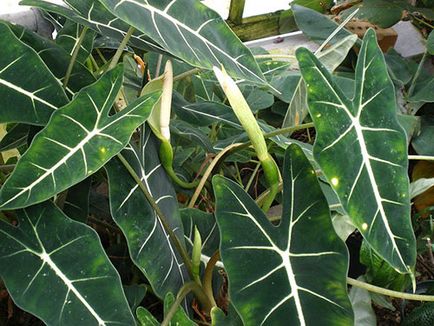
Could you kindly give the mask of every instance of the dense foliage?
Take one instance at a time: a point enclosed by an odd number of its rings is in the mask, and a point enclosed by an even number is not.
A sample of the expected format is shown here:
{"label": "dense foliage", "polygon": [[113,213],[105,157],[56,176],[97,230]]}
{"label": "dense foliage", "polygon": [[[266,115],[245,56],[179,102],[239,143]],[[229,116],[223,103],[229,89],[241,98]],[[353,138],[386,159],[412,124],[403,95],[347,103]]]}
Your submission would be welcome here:
{"label": "dense foliage", "polygon": [[[0,121],[4,136],[0,142],[3,162],[0,166],[0,310],[9,297],[9,317],[19,324],[12,303],[34,316],[30,323],[41,321],[49,325],[261,325],[375,325],[376,317],[371,304],[393,310],[391,297],[433,302],[431,281],[433,264],[431,238],[433,234],[430,189],[434,185],[432,136],[434,121],[432,110],[434,77],[426,68],[434,48],[431,20],[434,16],[430,0],[412,5],[405,1],[349,1],[330,9],[340,17],[332,19],[320,13],[331,8],[320,1],[295,1],[291,9],[298,27],[321,47],[314,53],[301,47],[292,55],[273,54],[259,48],[247,49],[219,15],[196,0],[63,0],[61,4],[46,0],[22,0],[23,4],[39,7],[57,29],[54,42],[21,27],[0,21]],[[388,28],[401,19],[412,20],[427,38],[426,52],[419,61],[405,58],[392,49],[382,49],[377,42],[378,27]],[[432,325],[434,308],[430,302],[401,314],[405,324]],[[376,25],[359,38],[343,27],[349,22],[365,20]],[[348,277],[350,261],[359,260],[363,270],[358,280]],[[351,236],[359,241],[355,248],[349,244]]]}

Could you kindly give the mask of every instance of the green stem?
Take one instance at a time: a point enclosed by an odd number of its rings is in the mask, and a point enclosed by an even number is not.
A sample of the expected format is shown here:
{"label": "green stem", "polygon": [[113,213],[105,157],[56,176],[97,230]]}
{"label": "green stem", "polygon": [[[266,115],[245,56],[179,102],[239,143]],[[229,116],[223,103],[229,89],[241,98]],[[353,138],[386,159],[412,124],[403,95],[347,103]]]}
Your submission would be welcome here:
{"label": "green stem", "polygon": [[266,54],[264,55],[254,55],[255,59],[296,59],[296,57],[295,55],[279,54]]}
{"label": "green stem", "polygon": [[77,59],[78,54],[81,47],[81,45],[84,40],[88,27],[84,26],[81,32],[80,36],[76,45],[73,51],[65,76],[63,83],[63,87],[65,90],[67,86],[74,66]]}
{"label": "green stem", "polygon": [[428,52],[426,51],[425,51],[422,57],[415,74],[412,81],[410,88],[409,88],[407,96],[410,97],[413,95],[414,89],[416,85],[417,80],[422,72],[423,66],[428,56]]}
{"label": "green stem", "polygon": [[193,280],[193,275],[191,261],[187,252],[170,226],[168,220],[159,207],[133,168],[121,153],[117,154],[118,158],[125,167],[130,174],[138,185],[152,207],[158,216],[165,230],[168,234],[171,240],[175,246],[178,252],[181,256],[183,260],[189,275]]}
{"label": "green stem", "polygon": [[415,155],[408,155],[408,159],[411,160],[417,160],[430,161],[434,161],[434,156]]}
{"label": "green stem", "polygon": [[[176,313],[178,309],[182,302],[189,293],[192,291],[201,303],[209,301],[208,300],[202,289],[197,283],[191,281],[184,284],[181,288],[174,302],[170,308],[163,321],[160,326],[168,326],[170,322]],[[211,304],[208,302],[206,306],[202,307],[205,311],[209,313],[212,308]]]}
{"label": "green stem", "polygon": [[107,60],[104,56],[99,48],[97,48],[95,49],[98,55],[103,63],[104,64],[108,63],[107,62]]}
{"label": "green stem", "polygon": [[119,46],[111,60],[107,70],[113,69],[117,64],[129,40],[135,30],[135,28],[131,26],[128,30],[122,41]]}
{"label": "green stem", "polygon": [[201,71],[201,69],[197,68],[195,68],[180,74],[176,76],[174,76],[173,81],[174,82],[180,80],[197,73]]}
{"label": "green stem", "polygon": [[[212,173],[212,172],[219,162],[225,157],[232,151],[246,148],[251,145],[250,141],[245,143],[238,143],[232,144],[228,146],[218,153],[205,172],[200,181],[189,203],[188,207],[193,208],[208,178]],[[304,129],[314,127],[314,123],[307,123],[301,125],[279,129],[269,133],[264,133],[264,138],[270,138],[282,134],[290,133],[295,131]]]}
{"label": "green stem", "polygon": [[413,294],[395,291],[383,288],[376,286],[357,280],[347,277],[347,283],[356,287],[364,289],[371,292],[380,294],[396,298],[418,301],[434,302],[434,296],[428,295],[423,295]]}
{"label": "green stem", "polygon": [[258,162],[251,175],[245,187],[245,191],[248,192],[255,178],[256,174],[257,174],[260,167],[261,167],[261,163],[259,162]]}
{"label": "green stem", "polygon": [[189,189],[195,188],[199,185],[199,180],[189,183],[184,181],[179,178],[173,168],[173,149],[169,141],[165,139],[160,139],[161,141],[160,149],[159,154],[160,160],[166,172],[171,179],[182,188]]}
{"label": "green stem", "polygon": [[264,138],[269,138],[280,135],[290,133],[292,133],[299,130],[302,130],[315,127],[314,126],[314,123],[304,123],[306,124],[302,124],[295,126],[287,127],[279,129],[273,131],[268,133],[264,133]]}
{"label": "green stem", "polygon": [[95,69],[95,71],[98,71],[100,68],[97,62],[92,54],[90,55],[90,59]]}

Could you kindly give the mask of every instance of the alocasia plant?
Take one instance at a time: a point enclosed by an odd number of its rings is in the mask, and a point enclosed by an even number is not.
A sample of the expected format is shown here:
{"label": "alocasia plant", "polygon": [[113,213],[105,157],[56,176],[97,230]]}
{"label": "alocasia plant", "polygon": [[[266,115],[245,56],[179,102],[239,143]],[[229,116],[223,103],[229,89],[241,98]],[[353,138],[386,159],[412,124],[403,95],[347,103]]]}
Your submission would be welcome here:
{"label": "alocasia plant", "polygon": [[[433,297],[391,292],[347,277],[350,256],[343,241],[355,228],[364,236],[364,248],[389,267],[380,273],[383,282],[397,273],[403,274],[392,285],[399,290],[415,274],[416,242],[410,219],[407,142],[409,137],[398,121],[395,83],[407,88],[381,54],[373,30],[368,31],[362,42],[345,30],[335,34],[332,44],[314,55],[306,49],[297,50],[299,72],[288,62],[281,62],[262,49],[251,52],[216,13],[197,0],[105,0],[77,1],[25,0],[21,3],[46,10],[58,29],[56,40],[47,40],[20,26],[0,22],[0,121],[8,132],[0,142],[0,150],[18,149],[19,157],[0,164],[0,290],[5,290],[16,305],[50,325],[193,325],[204,323],[214,325],[351,325],[365,307],[372,321],[369,297],[364,291],[362,303],[352,289],[351,301],[346,290],[349,284],[400,297],[433,301]],[[317,13],[294,6],[300,28],[307,28],[306,21],[317,20],[331,32],[337,25]],[[332,72],[338,69],[352,47],[360,45],[355,75],[337,76]],[[409,89],[417,91],[428,76],[419,70]],[[375,269],[370,265],[366,279],[375,281]],[[310,28],[307,34],[324,41],[324,31],[314,34]],[[272,174],[263,160],[272,162]],[[303,120],[308,113],[313,122]]]}

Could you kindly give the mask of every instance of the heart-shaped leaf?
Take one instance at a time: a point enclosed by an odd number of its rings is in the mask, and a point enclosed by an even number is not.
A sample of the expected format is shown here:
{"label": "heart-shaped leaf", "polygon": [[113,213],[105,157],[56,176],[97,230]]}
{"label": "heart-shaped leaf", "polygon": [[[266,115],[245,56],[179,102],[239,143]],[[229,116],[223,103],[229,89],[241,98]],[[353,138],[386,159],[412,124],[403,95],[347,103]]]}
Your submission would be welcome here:
{"label": "heart-shaped leaf", "polygon": [[175,56],[194,66],[210,70],[214,66],[224,66],[228,73],[235,78],[244,79],[256,83],[262,84],[266,83],[261,71],[249,49],[244,46],[219,15],[197,0],[100,0],[112,13],[154,40],[170,53]]}
{"label": "heart-shaped leaf", "polygon": [[77,325],[78,320],[81,325],[134,325],[134,320],[123,291],[119,276],[106,255],[95,231],[89,227],[68,218],[50,202],[27,208],[18,212],[18,227],[13,226],[0,220],[0,275],[13,299],[17,305],[37,316],[49,325]]}
{"label": "heart-shaped leaf", "polygon": [[[114,158],[105,167],[109,180],[110,205],[112,216],[123,232],[127,240],[132,260],[146,276],[157,296],[163,299],[168,292],[177,293],[182,285],[189,279],[182,261],[164,228],[159,218],[148,202],[144,194],[119,159]],[[183,229],[175,191],[171,182],[161,165],[158,154],[159,146],[158,142],[150,131],[149,127],[142,135],[141,148],[129,144],[121,153],[133,168],[164,214],[171,228],[183,243]]]}
{"label": "heart-shaped leaf", "polygon": [[35,137],[30,147],[20,160],[13,173],[8,179],[1,190],[0,197],[1,208],[17,208],[31,205],[43,201],[77,183],[98,170],[109,160],[123,149],[128,142],[134,130],[146,120],[159,96],[159,92],[140,98],[131,104],[121,112],[114,115],[108,116],[122,83],[122,65],[105,74],[95,83],[79,92],[72,102],[60,109],[56,110],[46,127]]}
{"label": "heart-shaped leaf", "polygon": [[65,105],[68,101],[65,93],[55,77],[50,71],[34,50],[20,41],[14,34],[6,24],[0,24],[0,46],[1,50],[0,61],[0,95],[1,101],[0,122],[24,122],[37,125],[43,125],[47,122],[54,110],[61,106]]}
{"label": "heart-shaped leaf", "polygon": [[[271,224],[265,215],[255,203],[236,183],[221,177],[214,177],[213,184],[216,197],[216,216],[221,236],[221,254],[229,280],[229,293],[234,305],[246,325],[280,325],[284,320],[287,325],[314,325],[318,323],[318,316],[321,316],[321,322],[326,325],[352,325],[352,312],[346,289],[346,276],[348,265],[348,257],[346,247],[335,233],[331,221],[327,201],[322,193],[314,171],[300,148],[296,145],[290,145],[286,151],[283,172],[283,210],[281,222],[277,227]],[[305,196],[307,188],[310,195]]]}
{"label": "heart-shaped leaf", "polygon": [[377,44],[374,30],[369,30],[365,35],[356,68],[354,99],[347,98],[315,56],[306,49],[299,49],[296,54],[303,77],[307,85],[309,110],[316,127],[317,134],[314,150],[314,157],[321,167],[326,177],[338,195],[345,210],[373,249],[399,272],[409,274],[416,261],[415,239],[410,220],[409,182],[407,174],[407,145],[405,132],[398,122],[394,87],[389,77],[383,55]]}

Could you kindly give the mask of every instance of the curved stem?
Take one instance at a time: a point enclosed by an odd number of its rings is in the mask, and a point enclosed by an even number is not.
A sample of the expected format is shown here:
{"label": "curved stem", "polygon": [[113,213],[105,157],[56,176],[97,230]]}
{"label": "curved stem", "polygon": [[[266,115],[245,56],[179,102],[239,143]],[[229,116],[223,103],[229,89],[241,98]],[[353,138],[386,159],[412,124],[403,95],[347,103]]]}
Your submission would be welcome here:
{"label": "curved stem", "polygon": [[65,90],[67,86],[74,66],[77,59],[78,54],[85,37],[88,27],[84,26],[81,32],[80,36],[74,49],[71,58],[70,62],[67,69],[63,83],[63,87]]}
{"label": "curved stem", "polygon": [[[188,208],[193,208],[207,180],[216,166],[220,161],[224,157],[231,151],[237,149],[242,149],[250,146],[250,141],[245,143],[237,143],[229,145],[217,154],[205,172],[200,181],[189,203]],[[313,127],[314,127],[314,123],[307,123],[292,127],[288,127],[276,130],[268,133],[264,133],[264,138],[270,138],[275,136]]]}
{"label": "curved stem", "polygon": [[242,143],[236,143],[228,146],[221,151],[215,157],[208,167],[201,179],[189,203],[188,208],[193,208],[208,178],[211,174],[214,168],[218,163],[221,158],[225,156],[229,151],[233,149],[245,145]]}
{"label": "curved stem", "polygon": [[217,306],[217,305],[214,298],[213,288],[212,287],[213,271],[216,264],[220,258],[220,253],[218,249],[211,257],[206,266],[203,278],[203,289],[208,298],[213,306]]}
{"label": "curved stem", "polygon": [[434,296],[430,295],[422,295],[400,292],[386,289],[376,286],[357,280],[347,277],[347,283],[356,287],[364,289],[371,292],[380,294],[396,298],[404,299],[408,300],[421,301],[434,302]]}
{"label": "curved stem", "polygon": [[191,261],[187,252],[170,226],[166,217],[162,212],[160,208],[155,201],[133,168],[121,153],[116,155],[136,182],[152,207],[158,216],[165,230],[168,234],[171,241],[172,241],[183,260],[189,275],[193,280],[193,275]]}
{"label": "curved stem", "polygon": [[117,64],[129,40],[135,30],[135,28],[134,27],[130,27],[127,32],[115,53],[111,60],[107,70],[113,69]]}
{"label": "curved stem", "polygon": [[206,303],[206,306],[201,307],[209,314],[209,313],[212,308],[211,304],[208,302],[207,298],[202,289],[197,283],[191,281],[184,284],[181,288],[174,302],[170,308],[163,321],[161,326],[168,326],[178,309],[180,305],[187,295],[192,291],[198,299],[202,304]]}
{"label": "curved stem", "polygon": [[193,291],[193,283],[195,282],[188,282],[190,283],[185,283],[183,287],[180,290],[176,298],[165,317],[162,323],[161,322],[161,326],[165,326],[169,325],[170,322],[176,313],[180,305],[186,296],[192,291]]}

